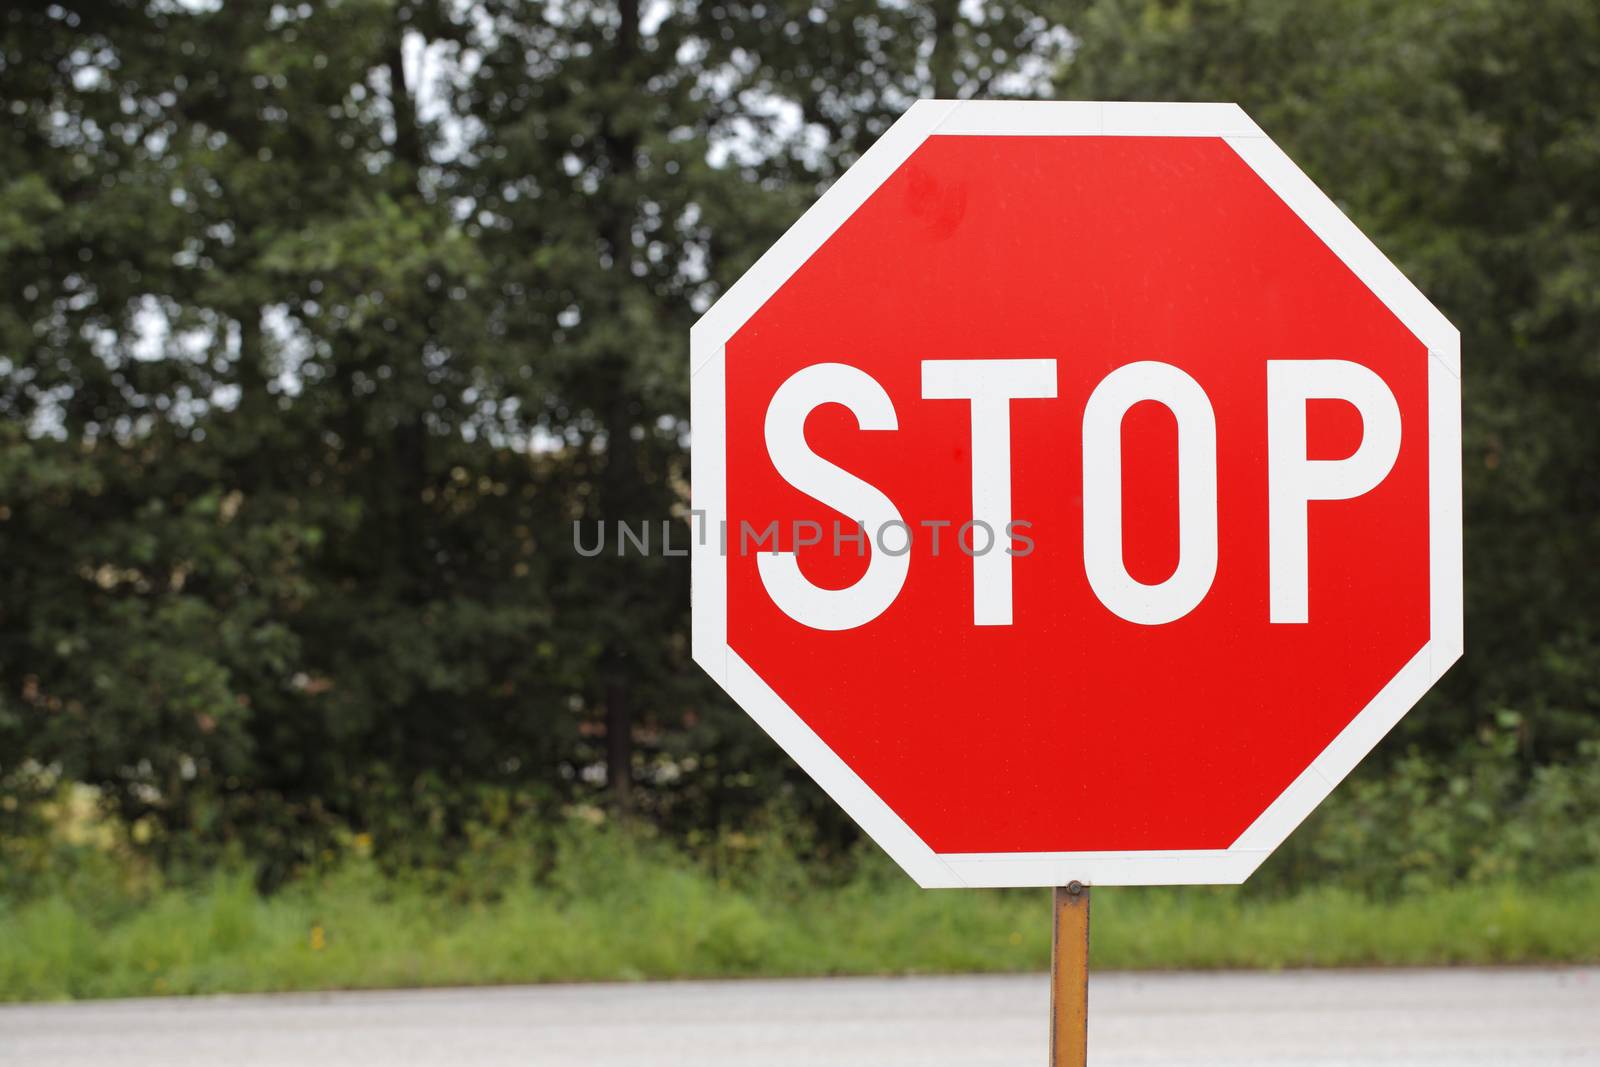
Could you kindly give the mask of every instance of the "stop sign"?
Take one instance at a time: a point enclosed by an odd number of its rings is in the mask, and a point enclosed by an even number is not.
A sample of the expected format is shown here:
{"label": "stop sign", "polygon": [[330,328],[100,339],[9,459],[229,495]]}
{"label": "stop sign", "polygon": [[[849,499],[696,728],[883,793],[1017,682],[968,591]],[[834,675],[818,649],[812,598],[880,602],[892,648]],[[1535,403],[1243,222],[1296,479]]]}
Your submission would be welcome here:
{"label": "stop sign", "polygon": [[1235,105],[923,101],[914,106],[697,324],[692,334],[692,498],[701,532],[692,552],[694,658],[924,887],[1242,882],[1461,654],[1462,628],[1458,333]]}

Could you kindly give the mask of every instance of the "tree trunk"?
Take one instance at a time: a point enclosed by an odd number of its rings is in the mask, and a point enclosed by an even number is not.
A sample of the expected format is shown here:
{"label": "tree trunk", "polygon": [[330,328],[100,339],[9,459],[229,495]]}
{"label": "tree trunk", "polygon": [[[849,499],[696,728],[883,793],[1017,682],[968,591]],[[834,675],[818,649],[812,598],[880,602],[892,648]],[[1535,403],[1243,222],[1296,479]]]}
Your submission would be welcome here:
{"label": "tree trunk", "polygon": [[[639,585],[629,572],[637,568],[639,560],[615,558],[621,590],[609,627],[608,645],[598,662],[602,673],[605,710],[607,785],[616,809],[625,815],[632,810],[633,708],[630,690],[635,681],[638,666],[630,655],[626,630],[632,624],[627,606]],[[606,460],[600,488],[601,522],[611,524],[633,521],[641,493],[635,442],[632,436],[633,418],[626,400],[620,397],[609,410],[607,420]],[[625,374],[625,364],[618,360],[617,375]]]}
{"label": "tree trunk", "polygon": [[929,62],[929,71],[934,97],[941,99],[954,99],[957,95],[957,87],[955,79],[958,50],[956,30],[960,17],[959,0],[937,0],[933,7],[933,46]]}
{"label": "tree trunk", "polygon": [[[632,811],[634,702],[630,691],[637,668],[628,651],[624,631],[629,624],[624,611],[613,621],[609,644],[600,661],[604,676],[607,783],[616,810],[625,815]],[[632,436],[635,419],[626,388],[629,366],[626,352],[612,353],[613,397],[605,419],[606,459],[600,496],[602,522],[630,522],[642,494],[635,443]],[[611,252],[610,270],[617,276],[619,292],[634,283],[630,275],[632,219],[631,205],[627,200],[611,199],[611,214],[603,230]],[[618,69],[624,78],[637,50],[639,27],[639,0],[620,0],[615,53]],[[630,180],[638,146],[632,134],[614,132],[608,119],[602,120],[601,137],[609,158],[612,180]],[[634,585],[625,574],[621,578],[630,596]]]}
{"label": "tree trunk", "polygon": [[606,684],[606,745],[607,785],[617,811],[624,815],[631,813],[633,805],[632,786],[632,759],[633,755],[632,714],[626,682],[614,676]]}

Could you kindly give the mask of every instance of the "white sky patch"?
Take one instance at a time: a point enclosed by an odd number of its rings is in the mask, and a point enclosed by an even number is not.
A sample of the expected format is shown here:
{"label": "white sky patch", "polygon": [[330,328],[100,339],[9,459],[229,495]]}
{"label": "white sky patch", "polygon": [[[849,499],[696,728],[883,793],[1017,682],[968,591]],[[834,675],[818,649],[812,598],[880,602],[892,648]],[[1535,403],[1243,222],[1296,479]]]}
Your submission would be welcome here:
{"label": "white sky patch", "polygon": [[968,21],[979,24],[985,21],[986,11],[989,5],[980,0],[961,0],[958,9],[960,16]]}
{"label": "white sky patch", "polygon": [[646,0],[641,9],[640,16],[640,33],[646,37],[654,36],[671,13],[673,6],[670,0]]}
{"label": "white sky patch", "polygon": [[286,305],[280,304],[266,308],[262,315],[262,331],[276,357],[277,367],[273,382],[276,392],[282,396],[295,397],[302,392],[304,381],[302,368],[313,353],[312,342],[298,326]]}
{"label": "white sky patch", "polygon": [[750,90],[740,95],[744,113],[734,118],[725,131],[712,137],[707,158],[713,167],[723,167],[731,163],[738,166],[755,166],[771,158],[793,142],[800,141],[804,128],[801,107],[796,102]]}

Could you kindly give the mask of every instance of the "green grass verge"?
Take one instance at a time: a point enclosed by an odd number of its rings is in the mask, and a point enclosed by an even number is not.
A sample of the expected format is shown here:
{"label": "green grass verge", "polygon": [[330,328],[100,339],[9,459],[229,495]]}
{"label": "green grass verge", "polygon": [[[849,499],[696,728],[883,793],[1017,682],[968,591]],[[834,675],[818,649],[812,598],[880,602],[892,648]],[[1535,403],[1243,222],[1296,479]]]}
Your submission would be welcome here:
{"label": "green grass verge", "polygon": [[[220,875],[202,889],[164,889],[118,906],[84,903],[69,892],[0,907],[0,1000],[49,999],[172,994],[661,978],[1011,971],[1044,969],[1048,961],[1048,903],[1042,891],[923,891],[871,864],[844,884],[812,885],[788,877],[745,878],[732,886],[701,866],[659,850],[631,850],[609,842],[564,871],[478,898],[423,883],[385,878],[360,861],[262,898],[243,876]],[[1094,897],[1093,965],[1102,968],[1202,968],[1571,962],[1600,960],[1600,871],[1589,870],[1536,886],[1503,884],[1457,888],[1382,901],[1331,888],[1266,899],[1233,889],[1101,889]]]}

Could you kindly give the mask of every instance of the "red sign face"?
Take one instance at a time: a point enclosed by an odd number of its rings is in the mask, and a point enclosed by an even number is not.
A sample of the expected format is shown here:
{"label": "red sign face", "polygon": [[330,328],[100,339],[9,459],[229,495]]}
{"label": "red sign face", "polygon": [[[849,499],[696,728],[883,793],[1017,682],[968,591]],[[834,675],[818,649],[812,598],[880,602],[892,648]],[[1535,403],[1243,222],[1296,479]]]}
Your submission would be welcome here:
{"label": "red sign face", "polygon": [[917,105],[695,328],[694,503],[706,526],[694,560],[695,657],[925,886],[1242,881],[1460,653],[1458,341],[1453,330],[1239,110],[1228,105],[928,104]]}

